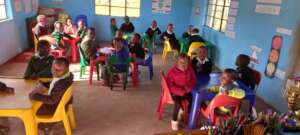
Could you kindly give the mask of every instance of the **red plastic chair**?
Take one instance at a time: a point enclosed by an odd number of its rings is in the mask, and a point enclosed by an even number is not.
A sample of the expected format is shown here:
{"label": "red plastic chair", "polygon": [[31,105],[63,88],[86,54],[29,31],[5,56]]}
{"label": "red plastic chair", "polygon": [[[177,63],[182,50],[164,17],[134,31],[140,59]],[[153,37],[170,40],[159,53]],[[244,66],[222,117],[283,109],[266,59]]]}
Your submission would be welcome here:
{"label": "red plastic chair", "polygon": [[50,55],[51,55],[56,58],[61,57],[65,57],[65,50],[63,49],[51,49],[49,50],[50,52],[49,51]]}
{"label": "red plastic chair", "polygon": [[[93,77],[94,67],[96,66],[97,62],[105,62],[107,60],[107,56],[100,56],[95,59],[90,59],[90,66],[89,81],[90,86],[91,85],[93,80],[92,81]],[[100,79],[98,76],[98,81]]]}
{"label": "red plastic chair", "polygon": [[130,57],[132,59],[130,63],[131,73],[132,71],[132,77],[131,75],[133,86],[138,86],[138,66],[136,62],[134,60],[136,56],[135,54],[130,54],[129,58]]}
{"label": "red plastic chair", "polygon": [[253,70],[254,72],[255,86],[256,84],[254,92],[256,92],[257,89],[259,85],[261,80],[261,76],[260,72],[259,72],[255,70]]}
{"label": "red plastic chair", "polygon": [[[161,82],[162,90],[159,103],[158,106],[157,111],[159,115],[158,114],[158,119],[161,120],[162,118],[162,116],[165,104],[174,104],[174,102],[171,95],[170,90],[167,84],[166,78],[163,72],[161,71],[160,70]],[[186,101],[184,101],[180,104],[182,104],[183,108],[185,114],[187,114],[188,102]]]}
{"label": "red plastic chair", "polygon": [[78,62],[78,52],[77,43],[80,42],[81,39],[78,37],[79,38],[69,39],[64,38],[63,40],[66,44],[70,45],[71,49],[71,61],[74,63]]}
{"label": "red plastic chair", "polygon": [[240,99],[235,98],[227,95],[218,95],[213,98],[213,99],[206,108],[201,107],[201,111],[203,115],[203,116],[210,120],[211,124],[215,125],[217,121],[219,118],[223,118],[225,119],[229,117],[227,116],[219,116],[215,114],[215,110],[219,107],[233,107],[234,109],[234,111],[232,115],[233,117],[238,116],[240,108]]}

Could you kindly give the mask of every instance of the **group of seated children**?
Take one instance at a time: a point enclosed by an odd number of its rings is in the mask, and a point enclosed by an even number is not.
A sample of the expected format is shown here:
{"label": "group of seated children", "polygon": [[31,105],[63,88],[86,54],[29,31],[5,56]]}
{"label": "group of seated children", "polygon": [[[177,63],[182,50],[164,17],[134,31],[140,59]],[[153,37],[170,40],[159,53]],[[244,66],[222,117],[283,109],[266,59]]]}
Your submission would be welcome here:
{"label": "group of seated children", "polygon": [[[204,46],[198,47],[198,56],[194,58],[190,61],[188,56],[185,54],[180,54],[177,59],[177,61],[174,67],[170,69],[167,75],[167,82],[170,89],[171,95],[175,103],[172,120],[171,121],[171,126],[173,130],[178,130],[178,124],[182,115],[183,111],[182,111],[184,107],[182,105],[183,101],[189,102],[189,104],[187,112],[189,112],[191,105],[191,92],[193,88],[197,82],[197,77],[208,76],[212,71],[213,62],[207,57],[207,50]],[[237,58],[236,62],[237,68],[236,70],[232,69],[225,69],[222,74],[220,78],[220,86],[215,86],[208,88],[208,92],[212,92],[217,94],[217,95],[221,94],[225,94],[236,98],[241,99],[245,96],[245,92],[233,83],[238,80],[242,82],[247,86],[253,89],[255,85],[254,80],[253,74],[253,70],[248,65],[250,61],[250,57],[241,53]],[[229,114],[231,110],[224,107],[220,107],[216,110],[221,114]]]}

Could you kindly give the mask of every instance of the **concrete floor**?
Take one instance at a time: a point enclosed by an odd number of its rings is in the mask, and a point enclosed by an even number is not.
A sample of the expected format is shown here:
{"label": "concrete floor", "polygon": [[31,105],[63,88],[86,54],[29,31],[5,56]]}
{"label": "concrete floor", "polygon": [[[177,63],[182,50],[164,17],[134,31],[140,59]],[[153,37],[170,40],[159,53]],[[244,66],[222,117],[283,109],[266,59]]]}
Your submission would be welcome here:
{"label": "concrete floor", "polygon": [[[139,75],[140,85],[133,88],[130,81],[127,91],[122,91],[122,87],[116,88],[116,91],[112,91],[107,87],[101,86],[99,82],[95,81],[93,85],[89,85],[87,81],[88,76],[86,75],[83,79],[79,80],[79,64],[71,64],[71,71],[75,74],[74,93],[74,100],[75,114],[78,125],[77,129],[73,130],[73,135],[150,135],[156,133],[170,131],[170,124],[172,105],[167,105],[165,109],[163,120],[158,120],[157,117],[156,110],[158,103],[161,89],[160,84],[159,71],[164,69],[165,73],[169,67],[170,68],[174,60],[170,57],[168,65],[163,65],[161,59],[161,55],[154,55],[154,68],[155,74],[152,81],[149,80],[148,69],[146,68],[140,68],[141,74]],[[0,75],[17,76],[22,76],[26,67],[26,63],[22,62],[10,62],[0,66]],[[13,118],[9,118],[8,124],[11,129],[8,135],[24,135],[24,128],[20,120]],[[58,124],[55,128],[55,135],[65,135],[64,129],[62,124]],[[257,104],[258,110],[266,109],[269,107],[258,99]]]}

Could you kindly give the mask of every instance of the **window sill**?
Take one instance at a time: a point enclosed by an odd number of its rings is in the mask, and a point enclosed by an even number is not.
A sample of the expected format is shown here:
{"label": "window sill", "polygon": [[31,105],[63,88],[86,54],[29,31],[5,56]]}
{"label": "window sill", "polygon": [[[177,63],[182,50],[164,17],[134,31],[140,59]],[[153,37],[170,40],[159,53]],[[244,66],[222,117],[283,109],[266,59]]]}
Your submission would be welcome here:
{"label": "window sill", "polygon": [[204,28],[211,30],[215,32],[221,33],[224,34],[226,32],[219,31],[214,29],[210,27],[205,25]]}
{"label": "window sill", "polygon": [[9,18],[7,19],[0,20],[0,23],[8,22],[13,20],[14,19]]}

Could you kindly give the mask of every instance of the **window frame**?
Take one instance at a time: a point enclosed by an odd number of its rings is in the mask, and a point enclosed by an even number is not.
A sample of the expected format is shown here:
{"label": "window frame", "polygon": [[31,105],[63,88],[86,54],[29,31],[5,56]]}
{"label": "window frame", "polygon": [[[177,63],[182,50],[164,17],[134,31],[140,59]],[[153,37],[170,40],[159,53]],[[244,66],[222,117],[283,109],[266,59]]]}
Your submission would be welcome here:
{"label": "window frame", "polygon": [[[140,17],[140,10],[141,4],[141,0],[139,0],[139,6],[138,8],[136,7],[128,7],[127,5],[127,0],[125,0],[125,5],[124,7],[122,6],[113,6],[111,5],[111,1],[113,0],[109,0],[109,4],[108,5],[104,5],[98,4],[97,5],[96,0],[94,0],[95,8],[95,15],[104,16],[112,16],[111,13],[111,9],[112,7],[115,8],[125,8],[125,16],[128,16],[132,18],[138,18]],[[96,11],[96,7],[99,6],[107,7],[109,8],[109,12],[108,15],[97,14]],[[127,10],[128,8],[131,9],[137,9],[139,10],[139,15],[138,17],[136,16],[131,16],[127,15]],[[117,17],[119,17],[118,15]]]}
{"label": "window frame", "polygon": [[[216,31],[224,33],[226,30],[226,25],[224,31],[222,30],[222,26],[225,21],[227,26],[228,23],[228,21],[230,6],[231,0],[224,0],[224,3],[222,5],[218,5],[218,1],[220,0],[216,0],[214,4],[212,4],[211,5],[210,0],[208,0],[206,13],[205,16],[205,22],[204,26],[208,28],[212,29]],[[217,7],[222,7],[222,14],[221,18],[216,17],[217,9]],[[220,20],[221,21],[218,29],[217,31],[214,27],[214,23],[216,19]],[[208,17],[211,18],[212,18],[211,26],[209,26],[207,25],[207,21]],[[211,16],[208,12],[209,7],[212,7],[213,16]],[[227,17],[228,18],[224,19],[225,12],[224,12],[226,8],[228,8],[228,12]],[[229,5],[226,5],[226,1],[229,1]]]}
{"label": "window frame", "polygon": [[5,18],[1,19],[0,18],[0,22],[4,21],[9,19],[7,7],[8,8],[7,5],[8,7],[8,4],[6,0],[3,0],[4,3],[2,4],[0,4],[0,6],[4,6],[5,10]]}

